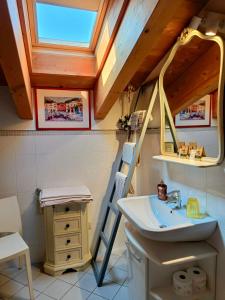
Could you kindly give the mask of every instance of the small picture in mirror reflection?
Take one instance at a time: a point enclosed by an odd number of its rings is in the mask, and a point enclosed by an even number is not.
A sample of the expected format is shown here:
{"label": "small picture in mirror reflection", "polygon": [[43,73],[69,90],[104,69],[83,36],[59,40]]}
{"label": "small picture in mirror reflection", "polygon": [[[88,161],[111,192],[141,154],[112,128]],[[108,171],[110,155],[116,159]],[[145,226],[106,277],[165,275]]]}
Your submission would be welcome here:
{"label": "small picture in mirror reflection", "polygon": [[181,111],[176,115],[175,120],[175,126],[178,127],[195,127],[210,126],[210,111],[211,103],[210,105],[211,100],[211,96],[210,95],[206,95],[191,105]]}

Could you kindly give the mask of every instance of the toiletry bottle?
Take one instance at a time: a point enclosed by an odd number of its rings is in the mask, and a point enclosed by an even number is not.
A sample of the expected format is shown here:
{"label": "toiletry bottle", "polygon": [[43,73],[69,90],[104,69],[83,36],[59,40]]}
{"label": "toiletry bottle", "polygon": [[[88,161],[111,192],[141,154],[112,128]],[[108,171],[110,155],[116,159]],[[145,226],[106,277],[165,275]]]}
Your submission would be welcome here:
{"label": "toiletry bottle", "polygon": [[158,185],[157,184],[158,197],[159,199],[164,201],[167,200],[167,186],[163,181],[162,179]]}
{"label": "toiletry bottle", "polygon": [[199,202],[198,202],[197,198],[193,198],[191,197],[189,198],[188,198],[186,211],[187,217],[192,218],[199,218],[200,214]]}

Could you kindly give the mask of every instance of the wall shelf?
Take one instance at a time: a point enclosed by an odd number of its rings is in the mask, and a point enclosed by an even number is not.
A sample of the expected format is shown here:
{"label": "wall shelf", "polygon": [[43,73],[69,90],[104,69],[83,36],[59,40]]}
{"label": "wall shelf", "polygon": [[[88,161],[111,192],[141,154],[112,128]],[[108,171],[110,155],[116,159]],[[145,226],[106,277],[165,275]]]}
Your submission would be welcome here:
{"label": "wall shelf", "polygon": [[156,156],[152,156],[154,157],[152,158],[157,160],[171,162],[179,164],[187,165],[197,167],[209,167],[217,165],[217,164],[218,163],[204,160],[191,160],[184,158],[180,158],[176,156],[162,155],[158,155]]}
{"label": "wall shelf", "polygon": [[175,293],[172,286],[168,286],[164,287],[161,287],[152,289],[150,292],[151,297],[156,300],[213,300],[214,298],[214,296],[212,292],[211,293],[209,289],[207,289],[203,292],[197,293],[190,296],[180,296]]}

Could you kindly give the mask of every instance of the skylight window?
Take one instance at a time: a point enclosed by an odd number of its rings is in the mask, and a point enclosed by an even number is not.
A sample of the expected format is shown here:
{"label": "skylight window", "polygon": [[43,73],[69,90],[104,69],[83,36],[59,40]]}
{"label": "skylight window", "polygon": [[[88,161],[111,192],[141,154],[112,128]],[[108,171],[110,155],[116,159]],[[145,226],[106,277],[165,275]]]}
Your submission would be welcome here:
{"label": "skylight window", "polygon": [[89,47],[92,37],[94,28],[96,21],[97,11],[86,10],[70,7],[66,7],[62,6],[36,2],[37,21],[38,41],[41,43],[64,45],[76,46],[81,47]]}

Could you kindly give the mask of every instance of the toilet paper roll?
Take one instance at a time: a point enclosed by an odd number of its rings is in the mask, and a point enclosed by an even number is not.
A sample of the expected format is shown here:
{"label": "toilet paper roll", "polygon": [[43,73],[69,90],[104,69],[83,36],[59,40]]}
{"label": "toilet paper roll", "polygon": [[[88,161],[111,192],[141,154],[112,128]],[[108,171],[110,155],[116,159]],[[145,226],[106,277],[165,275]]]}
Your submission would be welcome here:
{"label": "toilet paper roll", "polygon": [[187,272],[183,271],[178,271],[173,274],[173,282],[174,290],[177,295],[184,296],[190,296],[192,293],[192,280],[190,276],[189,276]]}
{"label": "toilet paper roll", "polygon": [[193,292],[200,292],[205,290],[206,288],[207,280],[207,276],[205,271],[198,267],[190,267],[192,268],[188,268],[187,271],[188,275],[190,276],[192,280],[192,284]]}

